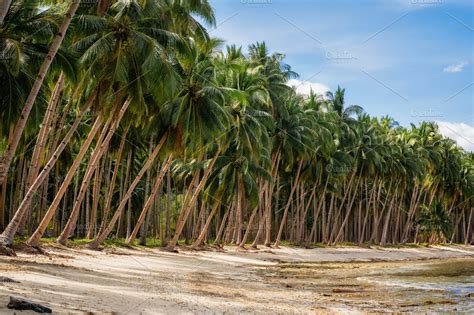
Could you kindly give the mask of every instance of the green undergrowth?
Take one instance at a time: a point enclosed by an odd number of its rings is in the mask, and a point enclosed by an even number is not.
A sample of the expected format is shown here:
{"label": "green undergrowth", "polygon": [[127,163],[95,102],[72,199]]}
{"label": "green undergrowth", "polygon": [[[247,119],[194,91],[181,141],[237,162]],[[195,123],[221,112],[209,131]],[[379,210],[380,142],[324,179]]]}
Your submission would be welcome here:
{"label": "green undergrowth", "polygon": [[[379,247],[386,248],[420,248],[432,246],[454,246],[462,244],[440,243],[436,244],[420,243],[403,243],[387,244],[383,246],[376,244],[365,243],[361,245],[351,242],[343,242],[332,246],[324,243],[296,243],[288,241],[281,241],[281,246],[295,248],[305,248],[309,249],[320,248],[354,247],[371,248]],[[147,238],[146,245],[140,245],[139,240],[135,240],[131,246],[126,244],[126,241],[123,237],[118,239],[107,239],[103,242],[102,247],[107,248],[126,248],[130,247],[143,248],[158,248],[162,247],[162,241],[159,239],[151,238]],[[86,245],[92,241],[89,239],[70,239],[67,243],[68,246],[75,247],[81,247]],[[40,242],[44,245],[53,244],[57,241],[55,237],[50,237],[48,238],[42,238]],[[16,237],[14,241],[14,245],[17,246],[25,243],[28,238],[22,237]],[[189,245],[183,240],[179,240],[178,245],[183,246]],[[245,245],[249,248],[251,244],[250,242]],[[259,245],[259,249],[263,247],[263,245]],[[208,243],[212,245],[212,240]]]}

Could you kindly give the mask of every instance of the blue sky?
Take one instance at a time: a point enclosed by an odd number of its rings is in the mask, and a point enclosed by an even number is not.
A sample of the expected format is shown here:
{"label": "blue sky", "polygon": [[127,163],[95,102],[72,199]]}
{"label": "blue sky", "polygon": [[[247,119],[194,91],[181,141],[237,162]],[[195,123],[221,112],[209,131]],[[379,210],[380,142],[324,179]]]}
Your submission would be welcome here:
{"label": "blue sky", "polygon": [[211,35],[245,47],[258,41],[265,41],[272,52],[286,53],[286,60],[301,77],[293,83],[302,94],[311,88],[322,93],[327,89],[334,90],[339,84],[346,89],[347,103],[361,105],[369,114],[377,116],[389,115],[405,126],[424,120],[434,120],[438,122],[442,133],[458,141],[464,148],[474,151],[474,98],[473,53],[474,1],[462,0],[380,0],[376,1],[324,0],[210,0],[216,12],[217,27],[211,31]]}

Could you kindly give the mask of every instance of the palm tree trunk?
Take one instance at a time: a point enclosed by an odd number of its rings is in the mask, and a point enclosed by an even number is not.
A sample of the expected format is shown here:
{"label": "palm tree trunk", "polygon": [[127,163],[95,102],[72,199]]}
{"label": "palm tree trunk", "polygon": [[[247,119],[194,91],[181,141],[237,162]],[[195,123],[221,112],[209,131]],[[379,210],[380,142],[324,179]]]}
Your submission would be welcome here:
{"label": "palm tree trunk", "polygon": [[381,242],[380,240],[380,245],[383,246],[386,244],[388,233],[388,227],[391,214],[393,207],[398,191],[398,187],[396,187],[395,190],[393,197],[392,196],[388,211],[387,212],[384,224],[382,231]]}
{"label": "palm tree trunk", "polygon": [[[23,132],[30,113],[51,64],[64,39],[66,32],[76,11],[80,4],[80,0],[72,0],[64,19],[52,44],[51,45],[47,55],[41,66],[37,76],[23,108],[21,113],[20,118],[16,124],[11,141],[9,141],[7,149],[3,158],[0,163],[0,185],[6,185],[6,177]],[[8,9],[10,0],[1,0],[2,2],[0,8],[0,23],[2,23]]]}
{"label": "palm tree trunk", "polygon": [[203,187],[206,182],[209,175],[212,170],[215,163],[219,155],[219,149],[211,161],[204,174],[203,177],[195,190],[193,195],[188,205],[185,203],[183,203],[183,215],[180,220],[177,221],[176,226],[176,230],[174,235],[168,246],[167,245],[168,250],[173,250],[177,243],[190,212],[192,209],[196,201],[199,194]]}
{"label": "palm tree trunk", "polygon": [[[242,238],[241,242],[239,243],[239,247],[244,248],[245,248],[245,244],[249,235],[254,219],[257,214],[258,208],[259,210],[259,205],[257,204],[253,210],[249,219],[246,230],[243,237]],[[259,202],[262,198],[265,191],[262,186],[261,188],[260,186],[260,191],[258,197]]]}
{"label": "palm tree trunk", "polygon": [[28,207],[30,201],[47,176],[62,152],[74,134],[82,119],[92,102],[90,102],[84,107],[76,118],[70,129],[53,154],[29,189],[24,197],[13,218],[2,234],[0,236],[0,245],[7,246],[11,246],[13,243],[13,238],[18,228],[21,219]]}
{"label": "palm tree trunk", "polygon": [[[125,223],[126,225],[125,234],[125,238],[129,237],[131,233],[131,227],[132,207],[132,201],[130,197],[128,200],[126,214],[126,219]],[[133,163],[135,160],[135,155],[136,151],[135,147],[132,147],[132,149],[130,153],[130,157],[128,167],[129,171],[130,169],[130,174],[132,174],[134,167],[133,168]],[[131,180],[131,176],[130,179],[128,180]]]}
{"label": "palm tree trunk", "polygon": [[405,224],[404,231],[402,239],[402,243],[403,243],[407,242],[409,235],[410,230],[414,216],[415,216],[416,210],[423,194],[423,188],[420,183],[419,185],[415,186],[412,197],[412,202],[411,202],[407,220]]}
{"label": "palm tree trunk", "polygon": [[130,235],[126,241],[126,244],[131,244],[134,240],[146,217],[147,212],[153,204],[156,198],[155,198],[159,188],[160,188],[163,179],[171,164],[172,160],[172,154],[170,154],[167,160],[162,167],[162,168],[153,188],[151,194],[148,198],[133,230]]}
{"label": "palm tree trunk", "polygon": [[[354,168],[352,172],[348,182],[347,185],[344,190],[344,194],[339,206],[336,210],[334,214],[334,221],[335,223],[339,222],[339,218],[346,200],[349,195],[350,192],[353,184],[353,181],[356,175],[356,169]],[[330,235],[329,239],[329,243],[331,244],[335,242],[336,242],[336,231],[341,231],[336,228],[336,226],[333,226],[333,229]]]}
{"label": "palm tree trunk", "polygon": [[[126,163],[122,166],[122,174],[125,173],[125,177],[121,176],[120,181],[119,200],[122,200],[124,196],[124,192],[127,186],[127,185],[130,181],[129,179],[131,171],[130,167],[131,161],[131,150],[129,153],[128,151]],[[121,213],[118,219],[117,229],[116,233],[115,238],[119,238],[123,224],[122,225],[123,219],[123,213]]]}
{"label": "palm tree trunk", "polygon": [[194,216],[194,222],[192,228],[192,236],[191,238],[193,242],[196,240],[200,233],[204,225],[203,221],[205,216],[206,208],[207,205],[206,202],[201,201],[201,204],[200,209],[198,214]]}
{"label": "palm tree trunk", "polygon": [[[265,214],[264,212],[265,218],[265,240],[264,245],[270,248],[271,244],[271,228],[272,200],[272,196],[275,185],[275,181],[274,180],[270,182],[272,183],[268,183],[269,189],[268,187],[266,195]],[[280,149],[277,149],[272,165],[272,178],[275,179],[278,173],[278,169],[281,153]]]}
{"label": "palm tree trunk", "polygon": [[200,171],[201,170],[196,170],[187,189],[186,188],[186,178],[183,182],[183,193],[186,189],[186,193],[182,201],[181,207],[177,221],[178,222],[182,221],[185,213],[183,210],[189,202],[193,190],[197,187],[199,179]]}
{"label": "palm tree trunk", "polygon": [[102,232],[108,219],[108,216],[110,212],[110,208],[113,194],[115,187],[116,181],[118,174],[123,151],[125,145],[126,139],[130,127],[130,123],[125,129],[122,135],[121,134],[121,139],[114,167],[112,178],[109,184],[105,203],[104,208],[104,213],[98,234]]}
{"label": "palm tree trunk", "polygon": [[239,244],[239,247],[244,248],[245,248],[245,244],[248,238],[254,219],[257,214],[258,209],[258,205],[253,208],[251,215],[247,224],[247,227],[243,236]]}
{"label": "palm tree trunk", "polygon": [[126,193],[121,201],[110,222],[103,232],[99,234],[92,242],[88,244],[88,247],[92,249],[97,249],[98,247],[105,239],[110,233],[115,225],[118,219],[121,215],[136,186],[137,186],[140,180],[148,169],[149,169],[154,161],[165,141],[167,137],[167,134],[164,134],[162,138],[146,161],[142,168],[137,175],[134,180],[129,187]]}
{"label": "palm tree trunk", "polygon": [[91,160],[85,173],[79,194],[74,204],[74,206],[66,225],[57,240],[58,243],[64,245],[66,241],[71,235],[75,228],[79,214],[80,206],[82,203],[86,190],[91,179],[94,173],[94,169],[107,149],[111,139],[131,101],[130,97],[124,103],[111,127],[103,141],[98,141],[97,146],[92,155]]}
{"label": "palm tree trunk", "polygon": [[314,187],[313,189],[308,200],[303,212],[302,211],[302,216],[300,222],[298,238],[299,243],[300,242],[304,239],[304,235],[306,231],[305,226],[307,214],[314,198],[315,198],[316,189]]}
{"label": "palm tree trunk", "polygon": [[251,245],[251,248],[256,249],[258,249],[258,246],[257,246],[261,236],[262,232],[263,232],[264,220],[263,208],[261,209],[259,209],[258,213],[259,219],[259,223],[258,230],[254,239]]}
{"label": "palm tree trunk", "polygon": [[101,125],[101,116],[98,116],[95,121],[87,137],[74,161],[72,165],[69,169],[64,180],[55,196],[55,197],[38,227],[28,240],[27,244],[35,247],[39,245],[39,241],[57,210],[62,198],[66,192],[68,187],[72,180],[76,171],[80,165],[81,162],[84,156],[87,152],[93,140]]}
{"label": "palm tree trunk", "polygon": [[203,228],[202,228],[200,233],[198,237],[191,247],[192,249],[196,249],[197,247],[201,245],[208,231],[211,222],[218,209],[221,204],[221,197],[219,197],[214,203],[214,205],[210,213],[207,218]]}
{"label": "palm tree trunk", "polygon": [[[146,215],[140,228],[140,233],[139,244],[145,246],[146,244],[146,237],[148,228],[148,224],[150,220],[150,215],[153,211],[153,208],[151,211],[147,211],[147,215]],[[145,188],[145,192],[144,197],[148,199],[150,186],[151,176],[151,171],[150,169],[146,172]],[[147,153],[150,154],[152,151],[154,146],[153,137],[150,140],[149,145],[149,149]],[[158,163],[157,167],[158,171],[156,177],[157,179],[161,172],[160,168],[160,165]],[[152,202],[152,207],[154,207],[156,200],[156,195],[155,193],[155,197]],[[159,186],[157,189],[159,190],[161,186],[161,182]]]}
{"label": "palm tree trunk", "polygon": [[[322,207],[323,202],[325,201],[325,197],[328,183],[329,183],[329,177],[326,181],[324,188],[317,206],[317,208],[313,209],[314,213],[313,218],[313,222],[311,230],[309,235],[306,239],[306,243],[310,243],[314,236],[316,232],[317,220]],[[316,199],[314,199],[314,205],[316,205]]]}
{"label": "palm tree trunk", "polygon": [[382,177],[380,180],[378,192],[376,196],[376,199],[373,204],[374,208],[373,228],[371,237],[369,242],[372,243],[372,240],[376,242],[379,238],[379,230],[380,222],[382,219],[382,214],[383,210],[379,212],[379,207],[382,202],[381,201],[381,193],[384,187],[384,180]]}
{"label": "palm tree trunk", "polygon": [[[357,190],[361,181],[361,177],[360,176],[353,190],[353,195],[346,210],[346,214],[344,219],[335,238],[334,237],[333,245],[335,245],[335,243],[339,241],[342,236],[343,231],[348,221],[352,208],[355,198],[357,195]],[[351,184],[350,182],[349,185],[348,191],[352,190]],[[342,209],[342,205],[343,203],[341,201],[341,208],[339,208],[339,213]]]}
{"label": "palm tree trunk", "polygon": [[223,218],[222,219],[220,226],[213,244],[216,245],[220,245],[218,244],[222,241],[221,240],[228,217],[229,217],[230,211],[226,211]]}
{"label": "palm tree trunk", "polygon": [[[224,244],[228,244],[232,237],[234,224],[236,207],[236,195],[234,194],[235,195],[231,195],[232,201],[231,206],[228,212],[229,213],[227,223],[226,222],[226,227],[223,238],[223,242]],[[215,243],[220,243],[216,241]]]}
{"label": "palm tree trunk", "polygon": [[[29,188],[38,175],[39,171],[39,167],[40,157],[44,154],[48,134],[50,130],[51,121],[53,118],[56,107],[60,98],[64,83],[64,76],[62,72],[58,79],[52,94],[45,114],[42,121],[41,126],[33,152],[29,169],[27,181],[27,186]],[[23,216],[20,222],[17,233],[23,236],[23,231],[26,220],[28,218],[31,211],[31,203],[27,205],[28,209]]]}
{"label": "palm tree trunk", "polygon": [[244,189],[243,181],[239,175],[237,190],[237,196],[236,227],[236,244],[240,244],[241,240],[242,224],[243,209]]}
{"label": "palm tree trunk", "polygon": [[105,159],[103,159],[101,164],[102,168],[97,162],[95,169],[95,173],[92,192],[92,205],[90,214],[89,218],[86,222],[87,226],[87,234],[85,238],[90,239],[95,236],[97,229],[97,216],[98,200],[100,191],[99,191],[101,184],[101,177],[103,174],[103,167]]}
{"label": "palm tree trunk", "polygon": [[291,190],[287,203],[285,207],[283,216],[280,225],[279,232],[278,232],[274,246],[278,248],[282,234],[289,208],[290,207],[295,190],[298,185],[301,169],[303,164],[303,160],[301,160],[299,164],[294,184]]}
{"label": "palm tree trunk", "polygon": [[164,237],[162,241],[162,246],[167,246],[170,234],[170,219],[171,199],[171,173],[168,169],[167,176],[167,186],[166,191],[167,189],[166,200],[166,211],[165,226]]}

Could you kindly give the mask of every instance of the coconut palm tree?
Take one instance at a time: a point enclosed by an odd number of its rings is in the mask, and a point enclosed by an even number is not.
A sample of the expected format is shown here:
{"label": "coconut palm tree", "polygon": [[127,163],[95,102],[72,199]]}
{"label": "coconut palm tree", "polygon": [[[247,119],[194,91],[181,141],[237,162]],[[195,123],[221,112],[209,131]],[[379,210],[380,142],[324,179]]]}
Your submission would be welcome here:
{"label": "coconut palm tree", "polygon": [[16,150],[19,143],[31,111],[52,63],[56,55],[60,48],[73,17],[80,4],[80,0],[72,0],[64,16],[64,18],[50,46],[46,56],[39,69],[38,73],[26,100],[20,115],[8,143],[6,151],[0,163],[0,184],[5,185],[6,177]]}

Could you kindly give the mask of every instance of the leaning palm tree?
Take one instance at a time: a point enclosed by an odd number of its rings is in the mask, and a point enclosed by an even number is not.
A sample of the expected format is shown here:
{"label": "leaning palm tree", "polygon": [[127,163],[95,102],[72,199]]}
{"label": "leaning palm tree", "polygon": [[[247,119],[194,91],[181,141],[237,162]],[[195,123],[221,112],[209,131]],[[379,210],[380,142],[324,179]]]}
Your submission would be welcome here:
{"label": "leaning palm tree", "polygon": [[[51,10],[39,11],[37,3],[30,1],[16,1],[11,8],[7,17],[7,23],[0,26],[0,96],[0,106],[2,110],[0,114],[1,127],[0,132],[0,155],[3,156],[12,133],[15,121],[19,119],[21,111],[21,107],[25,101],[32,86],[34,77],[44,57],[56,27],[55,22],[55,14]],[[0,229],[4,228],[4,215],[6,192],[6,175],[0,181]],[[45,98],[45,89],[42,88],[35,114],[39,117],[44,109]],[[37,131],[38,121],[31,121],[27,127],[29,134],[33,134]]]}
{"label": "leaning palm tree", "polygon": [[[225,135],[230,121],[228,112],[224,105],[225,93],[232,92],[218,86],[216,80],[215,69],[211,57],[216,52],[216,48],[221,44],[220,40],[213,39],[203,45],[199,45],[190,41],[186,53],[179,56],[180,68],[184,78],[182,89],[177,98],[165,105],[164,115],[171,118],[170,124],[172,129],[176,130],[175,150],[186,159],[193,158],[199,161],[207,159],[206,154],[209,149],[213,150],[214,145],[222,146],[225,142]],[[193,186],[189,186],[187,195],[190,199],[186,198],[181,208],[175,232],[167,247],[174,250],[192,208],[197,200],[198,190],[191,194]],[[210,153],[214,156],[209,162],[198,186],[202,190],[221,149],[219,147],[216,151]],[[199,168],[192,177],[197,179],[200,174]]]}
{"label": "leaning palm tree", "polygon": [[26,100],[19,118],[16,124],[8,143],[6,151],[0,163],[0,185],[5,185],[6,177],[8,173],[10,166],[19,143],[31,111],[52,63],[62,43],[73,17],[80,4],[80,0],[72,0],[64,16],[63,22],[61,23],[55,37],[50,46],[47,54],[39,69],[38,73]]}
{"label": "leaning palm tree", "polygon": [[[143,5],[134,1],[129,2],[118,1],[109,8],[107,16],[103,17],[88,16],[84,18],[84,22],[91,22],[90,26],[95,32],[75,43],[75,47],[82,52],[81,61],[90,66],[86,76],[91,77],[95,76],[98,82],[97,89],[106,91],[104,96],[108,101],[102,110],[105,111],[110,108],[113,121],[102,142],[91,158],[77,198],[74,205],[68,221],[57,242],[64,243],[74,231],[77,221],[80,207],[95,169],[108,147],[112,137],[126,111],[125,104],[131,104],[131,116],[146,112],[147,108],[146,96],[151,95],[152,80],[156,80],[153,76],[163,77],[157,71],[168,67],[167,54],[168,49],[176,46],[181,39],[179,35],[160,28],[161,24],[156,12],[160,8],[156,2],[148,2]],[[115,58],[110,58],[111,54]]]}
{"label": "leaning palm tree", "polygon": [[[176,38],[175,43],[175,52],[179,62],[177,65],[178,71],[182,76],[183,89],[179,92],[177,97],[166,103],[161,114],[163,121],[169,120],[163,124],[178,133],[174,145],[179,154],[190,155],[192,151],[203,152],[202,147],[204,142],[217,136],[218,132],[224,130],[226,122],[225,112],[221,109],[218,101],[220,98],[218,90],[214,89],[210,82],[212,71],[207,56],[213,53],[215,48],[221,41],[209,40],[205,36],[201,38],[202,42],[190,39],[186,43]],[[130,197],[133,190],[138,181],[144,173],[158,153],[157,149],[163,144],[161,140],[137,176],[127,192],[107,227],[88,247],[95,248],[106,238],[113,228],[124,208],[126,199]],[[207,1],[194,2],[190,5],[181,5],[178,10],[175,2],[171,2],[171,6],[177,10],[178,17],[175,21],[182,21],[183,17],[193,14],[201,15],[205,21],[214,22],[212,10],[208,10]],[[185,18],[187,27],[183,28],[183,24],[172,25],[171,29],[188,34],[194,34],[203,28],[192,18]],[[158,36],[162,37],[174,33],[163,30],[154,32],[149,36]],[[148,85],[151,95],[160,100],[157,90],[153,91],[153,84]],[[151,84],[159,73],[153,73],[146,77]],[[187,214],[197,198],[193,198],[185,210]],[[144,63],[145,69],[155,69],[152,64]],[[149,26],[153,21],[148,18],[143,21]],[[169,28],[170,24],[167,19],[161,22]],[[167,139],[169,133],[165,132],[162,137],[163,141]],[[198,134],[206,136],[200,137],[191,137]],[[143,10],[153,15],[153,11]],[[162,15],[157,15],[158,23]],[[204,114],[207,119],[201,119]],[[202,152],[198,155],[202,159]],[[210,161],[211,168],[214,162]]]}

